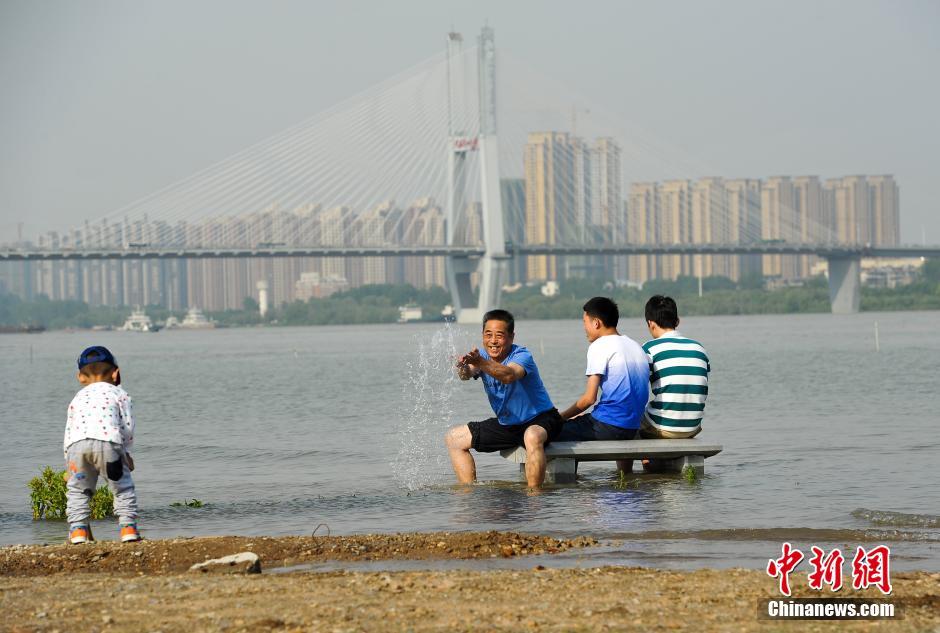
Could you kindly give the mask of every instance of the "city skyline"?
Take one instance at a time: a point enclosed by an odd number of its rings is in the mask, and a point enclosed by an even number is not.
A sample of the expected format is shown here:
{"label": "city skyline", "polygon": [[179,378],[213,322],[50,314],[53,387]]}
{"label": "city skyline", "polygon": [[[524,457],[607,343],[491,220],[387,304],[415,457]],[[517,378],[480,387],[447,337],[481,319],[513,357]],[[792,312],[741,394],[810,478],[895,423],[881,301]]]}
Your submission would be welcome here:
{"label": "city skyline", "polygon": [[[488,9],[502,49],[540,60],[538,66],[602,103],[618,103],[611,114],[639,127],[655,141],[648,155],[663,154],[659,170],[637,164],[635,155],[623,154],[624,183],[675,180],[680,166],[690,180],[717,174],[829,173],[894,173],[906,188],[902,241],[919,243],[932,219],[927,155],[917,149],[936,137],[937,87],[916,79],[937,60],[937,46],[925,28],[938,11],[926,3],[893,8],[867,5],[848,12],[807,4],[769,4],[758,8],[731,2],[715,13],[687,4],[665,10],[637,5],[594,4],[591,37],[577,30],[555,52],[521,28],[531,17],[530,10],[492,6],[471,9],[445,5],[408,7],[377,21],[385,11],[376,5],[356,23],[364,37],[345,37],[343,9],[290,5],[277,14],[239,3],[195,6],[181,22],[175,5],[122,7],[92,3],[98,10],[86,13],[64,4],[44,7],[10,3],[1,8],[4,38],[0,77],[4,84],[2,131],[6,142],[0,152],[0,241],[15,241],[19,222],[33,240],[44,230],[92,221],[213,161],[372,84],[442,47],[443,34],[453,22],[472,31]],[[346,51],[350,72],[338,73],[309,53],[321,44],[316,36],[300,43],[284,36],[297,22],[335,30],[328,38],[331,50]],[[761,64],[799,71],[800,85],[817,97],[811,102],[781,91],[756,71]],[[752,45],[752,55],[733,57],[717,33],[753,19],[759,13],[762,33],[739,28],[740,46]],[[255,35],[276,34],[279,40],[245,58],[235,44],[260,22],[268,26]],[[550,33],[571,22],[568,10],[550,3],[538,5],[537,17]],[[686,72],[710,65],[725,77],[748,77],[744,82],[723,82],[717,91]],[[151,36],[171,24],[181,37],[178,50],[168,50]],[[213,57],[211,72],[200,33],[233,57],[229,64]],[[302,67],[314,90],[282,81]],[[636,35],[622,38],[599,37],[609,23]],[[839,53],[824,45],[833,28],[841,29]],[[203,29],[221,10],[228,18],[223,29]],[[193,77],[211,77],[218,95],[207,94]],[[678,39],[666,49],[662,25],[668,23]],[[885,107],[885,94],[904,106],[903,115]],[[878,77],[878,84],[852,81],[851,77]],[[285,20],[309,12],[320,20]],[[788,45],[794,33],[802,46]],[[147,76],[148,86],[138,83],[136,76]],[[682,57],[694,47],[696,59]]]}
{"label": "city skyline", "polygon": [[[625,199],[617,198],[623,185],[607,176],[607,167],[618,160],[619,149],[614,139],[600,138],[591,143],[564,131],[530,134],[523,179],[503,179],[500,186],[508,240],[523,244],[750,244],[779,241],[886,246],[898,245],[899,188],[891,175],[851,176],[822,179],[818,176],[774,176],[763,179],[708,178],[631,184]],[[275,305],[368,284],[407,283],[419,288],[445,285],[445,258],[412,256],[326,258],[310,257],[130,261],[8,262],[0,265],[0,287],[26,297],[37,295],[109,305],[155,304],[178,310],[196,306],[210,310],[238,309],[263,281]],[[326,207],[310,202],[288,210],[272,205],[243,217],[211,218],[198,223],[153,221],[91,224],[63,235],[42,235],[39,246],[48,248],[219,247],[255,247],[259,245],[344,247],[425,246],[444,245],[445,221],[441,205],[428,196],[405,206],[387,200],[357,215],[349,206]],[[736,282],[751,274],[788,283],[819,273],[817,258],[807,255],[729,255],[531,256],[514,258],[507,283],[537,283],[581,277],[636,284],[682,276],[724,276]],[[455,244],[483,245],[481,204],[468,203]],[[602,208],[619,199],[615,212]]]}

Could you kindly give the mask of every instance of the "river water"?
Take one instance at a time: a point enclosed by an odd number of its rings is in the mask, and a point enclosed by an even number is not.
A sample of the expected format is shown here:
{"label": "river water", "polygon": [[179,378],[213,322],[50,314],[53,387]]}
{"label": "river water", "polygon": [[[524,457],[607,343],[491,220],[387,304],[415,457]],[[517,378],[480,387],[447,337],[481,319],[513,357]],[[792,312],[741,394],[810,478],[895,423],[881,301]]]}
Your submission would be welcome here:
{"label": "river water", "polygon": [[[457,382],[449,370],[452,356],[479,342],[479,329],[439,324],[165,331],[154,334],[79,331],[0,336],[0,430],[0,544],[61,542],[66,528],[62,522],[31,520],[26,482],[46,464],[61,467],[65,409],[77,388],[74,360],[85,345],[104,344],[116,354],[138,418],[135,479],[142,509],[141,528],[147,538],[223,534],[308,535],[321,523],[333,534],[410,531],[503,529],[563,536],[594,535],[605,546],[568,564],[614,563],[663,567],[764,567],[787,540],[809,554],[809,546],[840,547],[850,561],[857,546],[890,545],[892,568],[940,570],[940,489],[936,475],[940,446],[940,312],[828,315],[689,317],[680,331],[705,343],[713,369],[702,440],[723,445],[725,451],[707,460],[705,477],[693,483],[676,476],[638,474],[620,482],[610,464],[581,464],[579,482],[528,494],[515,467],[495,454],[477,456],[479,484],[468,489],[455,486],[441,439],[449,425],[491,416],[480,382]],[[586,344],[579,320],[518,322],[516,342],[531,348],[555,405],[563,409],[583,390]],[[645,326],[639,319],[621,323],[621,332],[645,341]],[[195,497],[206,504],[201,509],[171,506]],[[97,525],[97,538],[112,538],[113,525]],[[876,322],[881,350],[874,349]]]}

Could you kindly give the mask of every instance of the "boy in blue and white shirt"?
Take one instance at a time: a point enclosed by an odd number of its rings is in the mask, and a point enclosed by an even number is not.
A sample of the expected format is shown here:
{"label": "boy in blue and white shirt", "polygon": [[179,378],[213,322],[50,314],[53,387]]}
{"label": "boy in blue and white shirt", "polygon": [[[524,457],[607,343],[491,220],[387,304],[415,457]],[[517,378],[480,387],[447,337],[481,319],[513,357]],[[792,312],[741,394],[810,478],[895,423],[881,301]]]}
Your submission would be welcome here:
{"label": "boy in blue and white shirt", "polygon": [[[567,420],[557,441],[636,440],[649,395],[649,365],[646,353],[636,341],[618,332],[619,312],[616,302],[604,297],[593,297],[583,307],[583,321],[585,333],[590,344],[587,355],[587,383],[583,395],[560,415]],[[591,413],[582,413],[593,406]]]}

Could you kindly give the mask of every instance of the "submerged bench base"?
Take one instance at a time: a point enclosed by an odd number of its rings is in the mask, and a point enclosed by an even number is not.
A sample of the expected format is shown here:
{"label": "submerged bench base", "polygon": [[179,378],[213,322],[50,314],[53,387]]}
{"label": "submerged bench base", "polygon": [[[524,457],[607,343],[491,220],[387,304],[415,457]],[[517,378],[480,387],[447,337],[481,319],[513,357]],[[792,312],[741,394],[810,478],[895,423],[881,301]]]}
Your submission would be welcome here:
{"label": "submerged bench base", "polygon": [[[546,483],[570,483],[576,480],[578,463],[585,461],[605,461],[655,459],[664,471],[681,473],[689,469],[697,476],[704,475],[704,458],[720,453],[723,446],[704,443],[697,439],[651,440],[565,442],[553,442],[546,449]],[[526,450],[522,447],[500,451],[503,457],[520,465],[520,471],[524,477]]]}

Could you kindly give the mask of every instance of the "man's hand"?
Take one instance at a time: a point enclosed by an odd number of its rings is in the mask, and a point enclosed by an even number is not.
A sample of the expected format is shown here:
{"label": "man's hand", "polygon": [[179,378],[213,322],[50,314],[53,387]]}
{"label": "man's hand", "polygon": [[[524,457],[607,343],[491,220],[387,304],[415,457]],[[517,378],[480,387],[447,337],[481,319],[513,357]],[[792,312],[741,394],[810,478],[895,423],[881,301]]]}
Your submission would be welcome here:
{"label": "man's hand", "polygon": [[[470,352],[459,357],[455,364],[457,370],[458,376],[461,380],[468,380],[479,373],[478,365],[480,356],[478,350],[475,349]],[[476,352],[477,363],[472,362],[471,359],[474,352]]]}
{"label": "man's hand", "polygon": [[474,348],[463,357],[466,363],[474,366],[478,366],[482,363],[483,359],[480,352],[478,348]]}
{"label": "man's hand", "polygon": [[125,463],[130,471],[134,471],[134,462],[130,455],[128,453],[124,453],[124,459]]}

